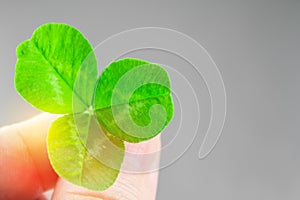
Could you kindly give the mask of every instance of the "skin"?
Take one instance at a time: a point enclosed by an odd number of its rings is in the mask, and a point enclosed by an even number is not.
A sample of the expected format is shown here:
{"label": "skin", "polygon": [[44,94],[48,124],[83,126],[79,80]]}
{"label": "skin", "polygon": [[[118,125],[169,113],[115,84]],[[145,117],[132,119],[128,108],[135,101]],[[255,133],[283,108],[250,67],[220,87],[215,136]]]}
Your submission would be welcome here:
{"label": "skin", "polygon": [[[58,117],[53,115],[43,114],[26,121],[6,127],[0,128],[0,199],[11,200],[21,199],[26,200],[41,200],[45,199],[42,193],[48,190],[54,188],[52,199],[57,200],[65,199],[76,200],[117,200],[122,199],[127,200],[137,200],[135,199],[151,200],[155,199],[158,176],[158,172],[139,174],[130,174],[120,173],[115,184],[108,189],[102,192],[94,192],[72,184],[60,179],[54,171],[51,166],[47,156],[46,139],[48,130],[52,122]],[[160,139],[157,137],[149,141],[137,144],[125,144],[129,152],[143,153],[159,151],[160,147]],[[139,164],[143,165],[141,160]]]}

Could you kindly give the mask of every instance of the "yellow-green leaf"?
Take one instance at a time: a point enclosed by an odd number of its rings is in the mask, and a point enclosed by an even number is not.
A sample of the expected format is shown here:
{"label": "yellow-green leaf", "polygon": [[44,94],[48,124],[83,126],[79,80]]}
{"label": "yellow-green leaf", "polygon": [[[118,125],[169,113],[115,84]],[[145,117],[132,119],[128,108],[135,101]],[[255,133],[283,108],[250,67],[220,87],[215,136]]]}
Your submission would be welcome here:
{"label": "yellow-green leaf", "polygon": [[113,184],[117,177],[124,157],[124,143],[120,140],[112,136],[104,130],[99,127],[96,119],[93,115],[85,114],[78,114],[74,115],[67,115],[56,120],[52,125],[48,134],[47,143],[48,151],[51,164],[58,175],[74,184],[82,186],[92,190],[104,190]]}

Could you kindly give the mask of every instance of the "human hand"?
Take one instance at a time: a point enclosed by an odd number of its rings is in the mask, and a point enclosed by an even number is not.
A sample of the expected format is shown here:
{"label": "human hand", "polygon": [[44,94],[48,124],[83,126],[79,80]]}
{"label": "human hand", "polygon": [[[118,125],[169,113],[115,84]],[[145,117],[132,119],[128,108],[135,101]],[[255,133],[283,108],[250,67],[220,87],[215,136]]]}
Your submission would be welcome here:
{"label": "human hand", "polygon": [[[1,128],[0,131],[0,200],[40,200],[45,199],[42,193],[54,187],[53,200],[87,200],[100,199],[117,200],[121,199],[138,200],[155,200],[158,175],[158,172],[143,174],[126,174],[121,172],[116,182],[107,190],[100,192],[91,191],[67,182],[59,178],[52,168],[49,161],[46,146],[46,142],[47,132],[51,124],[56,119],[55,115],[43,114],[24,122]],[[156,151],[160,149],[160,139],[157,137],[149,141],[137,144],[126,144],[127,149],[139,153],[144,153]]]}

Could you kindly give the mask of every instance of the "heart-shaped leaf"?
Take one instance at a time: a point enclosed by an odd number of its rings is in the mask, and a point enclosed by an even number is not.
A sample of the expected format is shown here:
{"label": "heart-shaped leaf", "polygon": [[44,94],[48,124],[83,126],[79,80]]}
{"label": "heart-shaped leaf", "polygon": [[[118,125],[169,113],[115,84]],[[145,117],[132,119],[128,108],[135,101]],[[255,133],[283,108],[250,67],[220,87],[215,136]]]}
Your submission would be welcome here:
{"label": "heart-shaped leaf", "polygon": [[112,136],[99,127],[96,119],[93,115],[85,114],[76,114],[74,115],[67,115],[56,120],[52,125],[48,135],[47,143],[50,160],[53,167],[59,176],[69,181],[74,184],[86,187],[86,188],[94,190],[104,190],[113,184],[118,175],[124,156],[124,143],[120,140]]}
{"label": "heart-shaped leaf", "polygon": [[130,58],[126,58],[112,63],[104,70],[99,79],[96,90],[94,102],[94,107],[96,110],[96,114],[100,124],[112,134],[121,139],[130,142],[139,142],[150,139],[160,133],[169,122],[173,115],[173,103],[170,91],[170,81],[167,72],[160,66],[146,61]]}
{"label": "heart-shaped leaf", "polygon": [[[79,31],[69,25],[52,23],[41,26],[35,30],[30,40],[26,40],[17,47],[17,54],[18,60],[16,66],[15,85],[18,92],[30,103],[41,110],[53,113],[72,113],[72,103],[73,93],[78,97],[77,102],[81,102],[81,110],[84,110],[90,106],[92,98],[94,85],[97,78],[97,62],[92,48],[89,43]],[[88,70],[80,74],[82,80],[90,80],[88,81],[81,81],[81,87],[85,90],[83,91],[73,91],[74,82],[78,74],[79,69],[84,65],[88,65]],[[84,91],[88,91],[87,95]]]}

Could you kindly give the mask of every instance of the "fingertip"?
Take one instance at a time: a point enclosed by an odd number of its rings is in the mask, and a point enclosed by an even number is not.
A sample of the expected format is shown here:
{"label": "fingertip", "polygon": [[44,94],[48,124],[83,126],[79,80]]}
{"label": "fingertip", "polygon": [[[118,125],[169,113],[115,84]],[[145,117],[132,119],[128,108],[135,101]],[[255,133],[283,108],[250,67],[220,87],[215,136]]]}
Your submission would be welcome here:
{"label": "fingertip", "polygon": [[57,175],[53,171],[48,159],[46,147],[46,136],[53,117],[48,115],[41,115],[25,122],[5,127],[0,129],[0,164],[1,162],[0,171],[0,199],[7,199],[5,200],[14,199],[36,199],[44,191],[53,187],[57,179]]}

